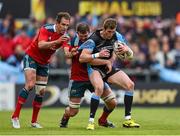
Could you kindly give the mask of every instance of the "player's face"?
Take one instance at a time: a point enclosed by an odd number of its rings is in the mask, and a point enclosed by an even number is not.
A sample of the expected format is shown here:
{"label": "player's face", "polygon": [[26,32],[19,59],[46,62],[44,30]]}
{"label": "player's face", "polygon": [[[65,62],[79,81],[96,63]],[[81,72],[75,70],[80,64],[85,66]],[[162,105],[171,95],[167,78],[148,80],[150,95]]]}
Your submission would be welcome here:
{"label": "player's face", "polygon": [[115,33],[116,29],[117,28],[113,29],[107,28],[108,29],[104,29],[104,34],[103,34],[105,39],[111,39],[112,38],[114,33]]}
{"label": "player's face", "polygon": [[57,23],[56,28],[57,28],[57,32],[61,34],[64,34],[67,30],[69,26],[70,22],[71,21],[64,18],[62,18],[60,23]]}
{"label": "player's face", "polygon": [[80,41],[85,42],[88,38],[89,32],[83,33],[78,32],[78,34]]}

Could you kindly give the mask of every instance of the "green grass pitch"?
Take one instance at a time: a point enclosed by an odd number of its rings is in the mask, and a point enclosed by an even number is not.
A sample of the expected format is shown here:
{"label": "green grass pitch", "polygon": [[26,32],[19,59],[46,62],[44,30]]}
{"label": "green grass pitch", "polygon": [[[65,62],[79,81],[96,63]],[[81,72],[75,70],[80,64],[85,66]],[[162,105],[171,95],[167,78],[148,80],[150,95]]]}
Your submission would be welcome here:
{"label": "green grass pitch", "polygon": [[23,109],[21,113],[20,124],[21,122],[21,128],[17,130],[12,128],[10,120],[11,112],[4,111],[0,111],[0,135],[180,135],[180,108],[133,108],[133,116],[137,122],[141,124],[141,128],[123,128],[122,125],[124,112],[124,108],[116,108],[110,116],[109,118],[116,126],[116,128],[109,128],[99,127],[97,124],[97,120],[101,113],[102,109],[103,108],[99,108],[96,115],[96,126],[94,131],[87,130],[85,129],[88,122],[89,108],[81,108],[79,114],[73,118],[70,119],[69,123],[68,128],[59,128],[59,121],[61,116],[63,115],[64,107],[62,108],[53,109],[51,108],[43,108],[40,112],[39,121],[44,128],[40,129],[35,129],[30,127],[30,124],[32,109]]}

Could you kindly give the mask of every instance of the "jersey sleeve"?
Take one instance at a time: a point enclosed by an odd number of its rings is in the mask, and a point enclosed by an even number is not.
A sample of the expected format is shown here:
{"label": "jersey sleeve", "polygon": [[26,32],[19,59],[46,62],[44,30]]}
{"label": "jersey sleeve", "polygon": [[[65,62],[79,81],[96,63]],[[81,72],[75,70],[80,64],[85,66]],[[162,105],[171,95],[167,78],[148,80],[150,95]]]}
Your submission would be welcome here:
{"label": "jersey sleeve", "polygon": [[88,49],[92,51],[93,51],[95,46],[95,42],[91,39],[88,39],[87,41],[82,44],[79,48],[79,50]]}
{"label": "jersey sleeve", "polygon": [[80,45],[79,44],[79,37],[77,33],[76,33],[74,37],[73,37],[71,41],[71,45],[72,47]]}
{"label": "jersey sleeve", "polygon": [[122,42],[126,44],[124,45],[129,45],[129,44],[125,37],[116,31],[116,34],[117,40]]}
{"label": "jersey sleeve", "polygon": [[40,27],[39,34],[39,41],[48,41],[48,36],[49,38],[48,34],[49,36],[47,29],[46,30],[43,26],[41,29]]}

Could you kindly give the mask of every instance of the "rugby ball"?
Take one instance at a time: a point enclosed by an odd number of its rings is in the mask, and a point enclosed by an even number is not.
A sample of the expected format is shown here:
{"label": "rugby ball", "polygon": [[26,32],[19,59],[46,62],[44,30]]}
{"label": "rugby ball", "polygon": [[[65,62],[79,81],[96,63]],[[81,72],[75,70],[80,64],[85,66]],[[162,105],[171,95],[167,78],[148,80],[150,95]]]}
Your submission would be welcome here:
{"label": "rugby ball", "polygon": [[114,52],[118,58],[122,60],[126,59],[127,55],[126,53],[120,54],[118,49],[122,46],[126,46],[125,43],[124,43],[120,41],[115,41],[113,47]]}

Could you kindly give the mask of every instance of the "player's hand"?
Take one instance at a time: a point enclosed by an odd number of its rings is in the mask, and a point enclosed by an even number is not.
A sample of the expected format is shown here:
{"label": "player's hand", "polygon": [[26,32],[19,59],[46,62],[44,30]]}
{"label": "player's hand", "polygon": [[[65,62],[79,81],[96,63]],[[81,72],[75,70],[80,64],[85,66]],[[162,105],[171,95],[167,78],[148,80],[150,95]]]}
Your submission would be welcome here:
{"label": "player's hand", "polygon": [[99,53],[99,57],[104,57],[108,58],[110,55],[110,54],[109,50],[105,49],[101,50]]}
{"label": "player's hand", "polygon": [[53,51],[57,50],[60,46],[54,45],[50,47],[50,50],[54,50]]}
{"label": "player's hand", "polygon": [[107,70],[107,74],[111,72],[112,70],[112,62],[109,60],[108,59],[106,64]]}
{"label": "player's hand", "polygon": [[129,47],[125,45],[121,46],[118,48],[118,54],[123,54],[129,51]]}
{"label": "player's hand", "polygon": [[74,56],[78,54],[78,47],[74,47],[71,49],[71,53],[73,57]]}
{"label": "player's hand", "polygon": [[57,39],[57,44],[62,44],[64,42],[68,42],[70,40],[68,36],[67,35],[63,35]]}

